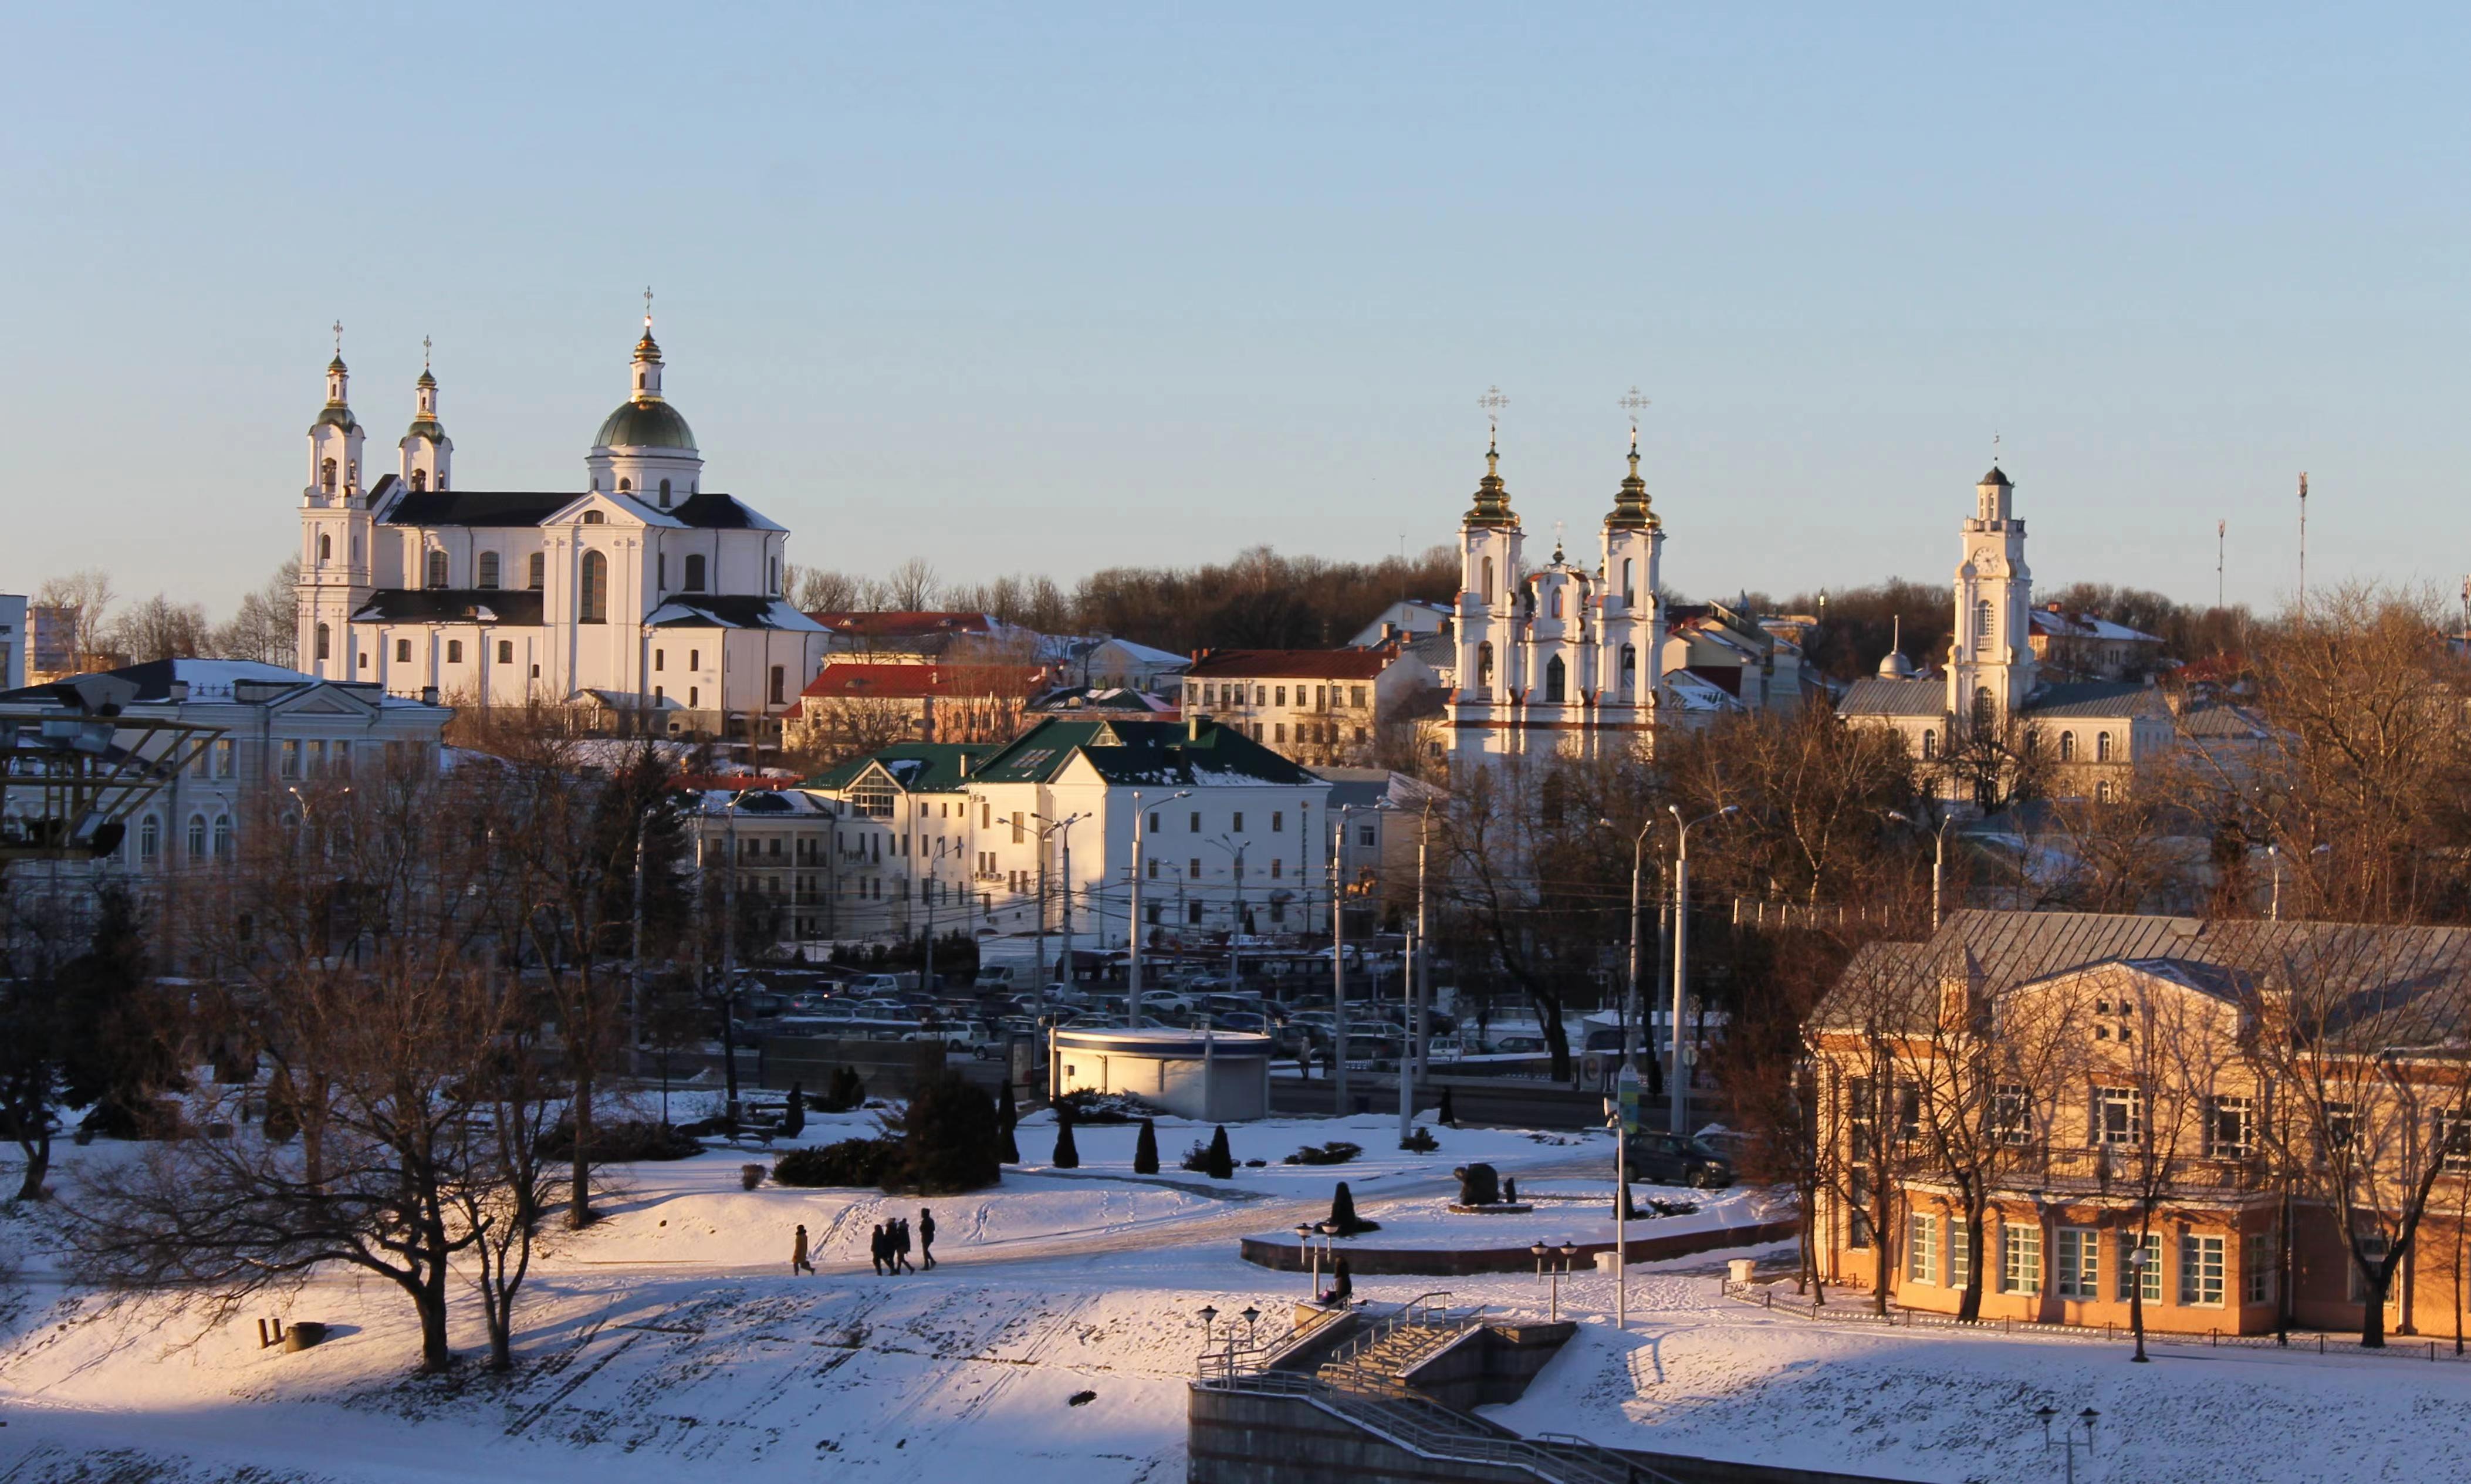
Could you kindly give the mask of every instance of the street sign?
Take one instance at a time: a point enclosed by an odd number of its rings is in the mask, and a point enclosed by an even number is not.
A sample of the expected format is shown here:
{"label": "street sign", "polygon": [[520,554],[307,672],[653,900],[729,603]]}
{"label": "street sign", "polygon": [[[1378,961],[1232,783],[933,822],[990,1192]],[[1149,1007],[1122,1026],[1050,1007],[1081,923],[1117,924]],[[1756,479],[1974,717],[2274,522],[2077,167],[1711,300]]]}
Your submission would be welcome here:
{"label": "street sign", "polygon": [[1625,1134],[1637,1132],[1639,1125],[1640,1080],[1635,1069],[1626,1062],[1619,1071],[1616,1080],[1616,1086],[1621,1124]]}

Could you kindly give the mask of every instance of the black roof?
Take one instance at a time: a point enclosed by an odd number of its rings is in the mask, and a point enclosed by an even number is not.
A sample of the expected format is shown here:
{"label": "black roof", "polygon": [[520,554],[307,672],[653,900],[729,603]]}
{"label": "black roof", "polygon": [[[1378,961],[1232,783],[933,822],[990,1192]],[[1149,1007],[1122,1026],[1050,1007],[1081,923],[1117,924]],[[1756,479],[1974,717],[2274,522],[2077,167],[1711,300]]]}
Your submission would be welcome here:
{"label": "black roof", "polygon": [[2012,486],[2012,482],[1995,463],[1989,472],[1977,483],[1984,485]]}
{"label": "black roof", "polygon": [[377,589],[353,616],[356,621],[484,623],[511,625],[539,625],[543,621],[543,593],[524,589]]}
{"label": "black roof", "polygon": [[574,492],[498,492],[433,489],[408,492],[386,518],[388,524],[420,526],[536,527],[581,497]]}
{"label": "black roof", "polygon": [[699,529],[750,529],[753,523],[746,508],[728,494],[698,491],[665,513],[686,525]]}
{"label": "black roof", "polygon": [[657,620],[653,626],[704,626],[709,624],[745,628],[767,628],[784,626],[776,622],[777,610],[788,606],[783,601],[769,597],[747,595],[669,594],[661,600],[663,607],[690,609],[694,612]]}

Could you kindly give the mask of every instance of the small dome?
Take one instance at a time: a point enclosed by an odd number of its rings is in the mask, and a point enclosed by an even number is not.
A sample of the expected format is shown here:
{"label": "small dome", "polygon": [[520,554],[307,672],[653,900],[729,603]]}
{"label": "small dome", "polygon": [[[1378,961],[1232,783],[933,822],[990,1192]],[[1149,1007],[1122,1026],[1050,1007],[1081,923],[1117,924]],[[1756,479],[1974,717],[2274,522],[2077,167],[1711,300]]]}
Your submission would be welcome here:
{"label": "small dome", "polygon": [[1916,677],[1917,670],[1913,662],[1899,650],[1893,649],[1880,661],[1876,673],[1880,679],[1910,679]]}
{"label": "small dome", "polygon": [[416,438],[425,438],[434,443],[444,444],[446,438],[442,425],[434,419],[423,418],[413,421],[409,427],[405,441]]}
{"label": "small dome", "polygon": [[595,437],[596,446],[616,448],[621,447],[669,448],[694,451],[696,446],[691,429],[681,414],[666,401],[629,400],[611,413],[604,421]]}
{"label": "small dome", "polygon": [[356,419],[348,406],[339,403],[331,403],[322,409],[313,423],[312,431],[320,426],[333,426],[350,434],[357,426]]}
{"label": "small dome", "polygon": [[1995,463],[1989,471],[1977,482],[1979,486],[2012,486],[2012,482]]}

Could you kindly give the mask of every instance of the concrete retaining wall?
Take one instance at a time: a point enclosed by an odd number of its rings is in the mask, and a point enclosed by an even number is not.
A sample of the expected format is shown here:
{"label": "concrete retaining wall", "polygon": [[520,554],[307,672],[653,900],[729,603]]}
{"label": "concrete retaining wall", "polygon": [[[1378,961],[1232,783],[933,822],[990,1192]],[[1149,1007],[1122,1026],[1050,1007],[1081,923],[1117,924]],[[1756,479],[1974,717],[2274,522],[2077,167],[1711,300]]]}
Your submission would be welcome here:
{"label": "concrete retaining wall", "polygon": [[[1536,1261],[1527,1245],[1452,1249],[1382,1248],[1345,1238],[1335,1248],[1347,1260],[1352,1273],[1360,1276],[1417,1275],[1449,1276],[1480,1273],[1533,1271]],[[1727,1248],[1760,1244],[1793,1237],[1800,1230],[1798,1217],[1671,1235],[1632,1237],[1626,1245],[1628,1263],[1660,1260]],[[1249,1237],[1240,1240],[1239,1255],[1246,1260],[1275,1271],[1305,1271],[1303,1249],[1291,1240]],[[1591,1265],[1595,1253],[1612,1251],[1613,1242],[1581,1243],[1573,1266],[1583,1270]],[[1470,1216],[1471,1237],[1479,1239],[1487,1217]]]}
{"label": "concrete retaining wall", "polygon": [[835,1070],[844,1064],[857,1070],[869,1096],[906,1096],[917,1085],[941,1073],[946,1066],[946,1048],[941,1042],[854,1041],[809,1037],[768,1037],[762,1044],[760,1085],[769,1091],[786,1091],[794,1080],[809,1094],[821,1094]]}
{"label": "concrete retaining wall", "polygon": [[1333,1479],[1354,1484],[1537,1484],[1536,1476],[1522,1470],[1424,1459],[1299,1398],[1251,1395],[1195,1388],[1188,1393],[1188,1480],[1192,1484],[1327,1484]]}
{"label": "concrete retaining wall", "polygon": [[1405,1380],[1413,1388],[1448,1406],[1465,1412],[1478,1405],[1513,1402],[1522,1397],[1532,1379],[1577,1331],[1574,1321],[1546,1324],[1490,1324],[1474,1329],[1406,1374]]}

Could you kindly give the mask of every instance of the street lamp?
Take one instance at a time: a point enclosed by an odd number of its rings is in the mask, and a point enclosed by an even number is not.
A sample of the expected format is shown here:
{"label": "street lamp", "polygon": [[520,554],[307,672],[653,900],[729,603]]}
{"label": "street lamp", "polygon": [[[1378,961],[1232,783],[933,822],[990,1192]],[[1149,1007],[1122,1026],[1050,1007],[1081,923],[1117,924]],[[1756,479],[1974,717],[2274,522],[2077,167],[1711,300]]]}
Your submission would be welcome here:
{"label": "street lamp", "polygon": [[1084,811],[1057,820],[1034,813],[1029,816],[1043,824],[1040,833],[1039,870],[1040,874],[1037,945],[1042,1010],[1051,1013],[1053,1008],[1048,987],[1051,981],[1045,954],[1046,928],[1047,874],[1045,842],[1048,835],[1062,832],[1062,929],[1061,960],[1064,981],[1071,980],[1071,879],[1070,863],[1070,828],[1089,815]]}
{"label": "street lamp", "polygon": [[[2083,1426],[2085,1435],[2082,1444],[2089,1459],[2093,1453],[2096,1425],[2100,1413],[2089,1405],[2078,1414],[2075,1421]],[[2071,1484],[2075,1479],[2074,1454],[2079,1443],[2071,1426],[2055,1441],[2063,1449],[2065,1456],[2065,1479]],[[2059,1415],[2056,1408],[2046,1404],[2036,1409],[2031,1415],[2042,1425],[2045,1451],[2055,1443],[2050,1430],[2052,1421]]]}
{"label": "street lamp", "polygon": [[[1634,1068],[1637,1051],[1636,1032],[1641,1014],[1641,979],[1642,968],[1640,926],[1642,907],[1644,845],[1655,825],[1655,817],[1651,813],[1636,834],[1634,844],[1634,867],[1631,881],[1628,970],[1628,992],[1622,1009],[1622,1066]],[[1617,828],[1610,818],[1599,818],[1598,825],[1610,829]]]}
{"label": "street lamp", "polygon": [[1392,806],[1385,799],[1372,806],[1343,805],[1335,813],[1335,842],[1331,854],[1333,993],[1332,1059],[1334,1112],[1343,1118],[1351,1111],[1347,1055],[1348,1029],[1346,973],[1344,959],[1344,882],[1343,863],[1349,816],[1360,808],[1376,813],[1388,811]]}
{"label": "street lamp", "polygon": [[1687,1136],[1687,1071],[1684,1065],[1683,1035],[1687,956],[1688,866],[1687,844],[1690,831],[1697,826],[1739,813],[1737,806],[1727,805],[1695,820],[1685,820],[1677,805],[1666,806],[1678,825],[1675,893],[1674,980],[1672,998],[1670,1108],[1670,1130],[1678,1137]]}
{"label": "street lamp", "polygon": [[1402,983],[1402,1028],[1408,1040],[1400,1066],[1400,1140],[1403,1145],[1412,1134],[1414,1087],[1419,1078],[1429,1075],[1425,1061],[1429,1048],[1426,1006],[1429,996],[1429,901],[1426,882],[1432,801],[1428,796],[1424,804],[1418,843],[1417,875],[1417,903],[1414,948],[1405,966]]}
{"label": "street lamp", "polygon": [[2131,1307],[2131,1326],[2134,1333],[2135,1350],[2131,1359],[2137,1363],[2147,1363],[2149,1358],[2146,1353],[2142,1299],[2143,1274],[2151,1260],[2145,1241],[2140,1239],[2130,1249],[2127,1260],[2130,1271]]}
{"label": "street lamp", "polygon": [[1215,1319],[1219,1311],[1212,1306],[1205,1305],[1198,1312],[1198,1316],[1205,1325],[1205,1345],[1209,1343],[1212,1337]]}
{"label": "street lamp", "polygon": [[1240,1313],[1247,1326],[1247,1346],[1253,1343],[1255,1327],[1259,1317],[1259,1310],[1256,1307],[1250,1305]]}
{"label": "street lamp", "polygon": [[1309,1222],[1300,1222],[1294,1229],[1299,1238],[1300,1248],[1300,1265],[1305,1266],[1308,1273],[1308,1295],[1317,1298],[1320,1291],[1318,1285],[1318,1251],[1312,1244],[1313,1228]]}
{"label": "street lamp", "polygon": [[1550,1321],[1558,1324],[1559,1286],[1563,1277],[1569,1273],[1571,1264],[1579,1250],[1575,1244],[1565,1241],[1558,1245],[1540,1240],[1529,1249],[1539,1261],[1540,1278],[1549,1273],[1551,1284]]}
{"label": "street lamp", "polygon": [[[1931,925],[1935,932],[1942,920],[1942,889],[1946,831],[1956,816],[1951,813],[1943,813],[1935,832],[1935,846],[1932,880]],[[1886,811],[1886,817],[1901,823],[1915,823],[1909,816],[1899,811]]]}
{"label": "street lamp", "polygon": [[[1127,1005],[1127,1014],[1138,1015],[1140,1011],[1141,981],[1141,959],[1142,850],[1147,825],[1147,815],[1142,801],[1142,790],[1134,789],[1131,796],[1134,808],[1132,845],[1132,881],[1127,939],[1129,954]],[[1170,794],[1167,801],[1190,797],[1191,789],[1182,789]]]}

